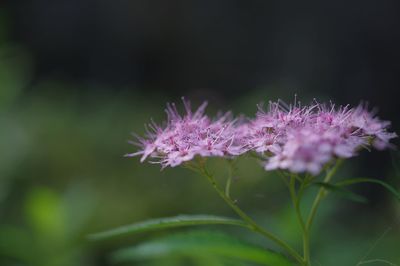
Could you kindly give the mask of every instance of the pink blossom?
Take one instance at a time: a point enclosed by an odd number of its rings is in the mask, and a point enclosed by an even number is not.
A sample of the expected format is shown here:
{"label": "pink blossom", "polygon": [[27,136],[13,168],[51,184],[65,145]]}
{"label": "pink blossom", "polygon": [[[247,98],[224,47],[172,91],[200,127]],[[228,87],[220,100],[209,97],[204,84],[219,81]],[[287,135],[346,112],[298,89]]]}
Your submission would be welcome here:
{"label": "pink blossom", "polygon": [[181,117],[174,104],[168,104],[166,111],[168,118],[166,126],[163,128],[153,123],[149,126],[150,129],[147,134],[147,138],[138,138],[141,150],[137,152],[126,155],[133,156],[141,155],[142,162],[148,158],[155,159],[154,163],[159,163],[164,167],[169,166],[174,167],[191,160],[197,155],[204,157],[217,156],[230,156],[239,155],[245,151],[240,145],[235,136],[235,122],[232,118],[230,113],[226,113],[213,120],[204,114],[207,103],[203,103],[193,114],[189,101],[183,100],[185,106],[186,114]]}
{"label": "pink blossom", "polygon": [[397,135],[386,131],[389,123],[377,118],[362,105],[355,108],[343,107],[336,108],[332,103],[328,108],[325,104],[315,103],[309,106],[302,107],[298,104],[293,106],[288,106],[279,101],[270,103],[269,111],[260,110],[254,120],[249,124],[249,128],[255,128],[247,138],[252,150],[260,153],[271,152],[267,157],[265,165],[265,170],[284,169],[294,172],[309,172],[315,175],[319,173],[327,163],[336,158],[348,158],[356,155],[358,150],[371,144],[379,150],[390,146],[389,141]]}
{"label": "pink blossom", "polygon": [[204,114],[207,103],[203,103],[193,114],[189,101],[183,100],[186,112],[184,115],[180,115],[174,104],[167,105],[166,111],[168,118],[166,125],[162,127],[152,122],[148,127],[146,138],[137,137],[140,150],[126,156],[136,156],[141,155],[141,162],[149,158],[155,163],[159,163],[164,167],[169,166],[174,167],[191,160],[196,156],[211,157],[238,156],[247,152],[256,152],[266,159],[264,165],[266,170],[283,169],[296,173],[303,172],[308,172],[314,175],[318,174],[326,164],[337,158],[347,158],[355,156],[363,147],[367,148],[371,146],[380,149],[391,147],[390,140],[398,135],[388,131],[390,123],[379,119],[362,104],[353,109],[348,106],[341,106],[337,107],[333,104],[326,105],[315,101],[311,105],[303,106],[296,102],[292,105],[288,105],[280,101],[269,103],[268,111],[260,107],[254,119],[240,118],[234,120],[229,112],[212,119]]}

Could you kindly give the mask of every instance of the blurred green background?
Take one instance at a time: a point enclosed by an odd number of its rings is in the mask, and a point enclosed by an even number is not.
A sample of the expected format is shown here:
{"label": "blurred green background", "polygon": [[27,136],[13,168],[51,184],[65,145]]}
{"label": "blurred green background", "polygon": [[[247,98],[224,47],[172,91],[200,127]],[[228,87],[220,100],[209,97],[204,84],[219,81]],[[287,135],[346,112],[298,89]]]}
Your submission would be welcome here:
{"label": "blurred green background", "polygon": [[[54,42],[46,42],[45,34],[35,35],[41,29],[48,30],[50,19],[38,22],[45,1],[28,5],[26,1],[21,1],[21,6],[15,3],[2,4],[0,16],[0,265],[33,265],[37,266],[80,265],[112,265],[109,255],[120,248],[137,244],[142,241],[168,235],[167,231],[123,237],[109,241],[91,242],[85,238],[88,234],[147,219],[182,214],[209,214],[234,215],[217,196],[204,179],[184,169],[178,168],[161,170],[158,165],[140,164],[138,158],[124,158],[123,155],[136,149],[127,143],[131,132],[144,133],[144,125],[152,118],[158,122],[163,122],[165,102],[178,101],[181,94],[193,99],[195,105],[206,99],[210,100],[209,113],[214,114],[219,110],[231,110],[236,114],[254,115],[258,102],[281,98],[291,102],[296,91],[304,103],[316,98],[323,100],[334,99],[340,104],[357,103],[361,98],[381,107],[382,118],[394,121],[393,129],[399,133],[398,98],[392,91],[399,88],[397,68],[391,66],[392,60],[381,70],[371,69],[351,80],[341,89],[329,84],[328,73],[341,79],[352,75],[337,72],[341,64],[328,68],[323,76],[313,72],[292,75],[293,68],[280,65],[282,72],[289,71],[287,76],[274,79],[270,71],[275,65],[261,66],[259,60],[267,60],[260,50],[244,63],[233,62],[234,70],[219,62],[239,51],[244,59],[251,46],[240,47],[209,63],[218,71],[213,72],[206,65],[194,67],[192,75],[179,76],[183,71],[168,72],[169,62],[176,67],[173,57],[166,59],[154,47],[165,45],[152,38],[155,52],[145,60],[155,60],[149,68],[130,70],[105,81],[100,71],[93,75],[82,70],[82,62],[73,58],[66,64],[69,53],[56,46],[58,41],[63,44],[63,32],[47,37]],[[355,265],[359,262],[371,260],[370,265],[400,265],[400,203],[378,186],[362,185],[354,190],[370,200],[365,204],[355,203],[333,195],[324,202],[312,234],[312,245],[315,265]],[[258,221],[299,248],[302,243],[286,189],[279,178],[272,173],[266,173],[253,158],[240,158],[239,170],[232,186],[232,195],[245,210]],[[363,152],[359,157],[348,160],[337,177],[368,177],[379,178],[397,186],[400,182],[400,160],[399,151]],[[152,260],[138,260],[130,265],[237,265],[232,262],[220,262],[210,253],[199,257],[187,256],[156,257]],[[222,230],[248,242],[272,248],[273,245],[240,229],[209,226],[206,230]],[[212,159],[211,164],[222,184],[227,172],[227,166],[221,159]],[[296,71],[302,69],[300,62],[306,59],[302,53],[301,37],[292,53],[296,63],[292,65]],[[246,79],[247,72],[235,72],[249,67],[260,76],[265,71],[269,73],[268,79]],[[212,46],[211,53],[222,53],[229,44],[221,42],[218,37],[208,32],[203,35],[222,44],[218,49]],[[370,76],[385,79],[391,77],[386,83],[361,89]],[[361,61],[384,52],[381,46],[361,53]],[[232,17],[222,29],[234,29],[245,23]],[[193,66],[203,53],[184,50],[194,56],[189,60]],[[77,54],[89,54],[88,44],[84,43],[85,50],[74,46]],[[70,6],[64,2],[64,6],[52,5],[65,11],[65,18],[73,14],[67,12]],[[394,46],[399,39],[396,33],[390,32],[392,42],[387,42]],[[268,24],[274,33],[273,22],[258,22],[256,29]],[[23,18],[25,13],[30,14],[31,32]],[[127,68],[128,57],[122,61],[117,71]],[[157,68],[157,56],[163,57],[161,70]],[[118,9],[113,17],[130,15]],[[396,56],[396,52],[387,48],[386,57]],[[130,40],[116,39],[121,47]],[[290,25],[295,29],[296,21],[289,18]],[[280,38],[281,43],[291,43],[290,39]],[[114,65],[108,65],[110,73],[115,73]],[[183,233],[190,228],[170,230]],[[318,24],[318,15],[310,25]],[[371,28],[370,32],[379,32],[370,23]],[[296,79],[302,74],[306,74],[308,78]],[[382,14],[394,7],[379,10]],[[143,26],[144,35],[151,30]],[[140,68],[141,62],[131,58]],[[41,41],[33,43],[34,35]],[[324,66],[314,60],[317,68]],[[167,32],[163,38],[173,38]],[[148,7],[149,17],[154,10]],[[238,265],[251,265],[241,261]],[[23,8],[38,7],[29,11]],[[235,87],[236,79],[241,88]],[[44,9],[55,15],[52,9]],[[389,21],[383,28],[394,23]],[[387,73],[379,77],[380,71]]]}

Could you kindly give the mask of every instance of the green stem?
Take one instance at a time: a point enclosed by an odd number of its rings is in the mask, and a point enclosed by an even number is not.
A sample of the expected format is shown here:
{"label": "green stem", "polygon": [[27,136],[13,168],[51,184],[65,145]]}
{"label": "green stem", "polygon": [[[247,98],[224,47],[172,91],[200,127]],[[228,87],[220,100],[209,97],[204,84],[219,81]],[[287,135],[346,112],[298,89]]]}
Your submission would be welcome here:
{"label": "green stem", "polygon": [[228,176],[227,181],[225,187],[225,193],[228,198],[230,197],[230,191],[232,180],[234,174],[235,166],[235,162],[232,160],[228,160],[229,167],[228,170]]}
{"label": "green stem", "polygon": [[[317,195],[313,203],[306,225],[306,229],[309,230],[311,227],[317,210],[321,201],[325,194],[325,190],[326,191],[324,187],[321,187],[319,190]],[[336,172],[342,162],[343,161],[339,159],[336,163],[330,170],[325,177],[323,181],[324,183],[328,183]]]}
{"label": "green stem", "polygon": [[[310,211],[305,227],[303,242],[304,246],[303,245],[304,251],[304,259],[306,263],[306,265],[310,265],[310,255],[309,240],[310,230],[317,211],[322,199],[325,195],[326,190],[324,189],[326,188],[321,187],[318,192],[315,198]],[[338,159],[336,163],[328,172],[325,177],[323,181],[324,183],[328,183],[334,175],[341,164],[343,160],[339,159]]]}
{"label": "green stem", "polygon": [[298,262],[303,265],[303,258],[291,247],[286,243],[268,231],[264,229],[260,226],[250,217],[241,210],[230,197],[226,195],[224,191],[219,188],[213,176],[206,171],[205,167],[202,167],[202,172],[204,176],[205,176],[222,199],[230,206],[233,211],[235,211],[238,216],[242,218],[243,221],[247,223],[248,227],[253,231],[258,233],[271,240],[286,251],[289,254]]}
{"label": "green stem", "polygon": [[227,197],[230,197],[230,191],[232,176],[229,176],[227,180],[225,189],[225,193]]}
{"label": "green stem", "polygon": [[291,177],[289,187],[291,197],[293,205],[295,209],[297,218],[299,221],[302,231],[305,231],[305,224],[301,214],[300,205],[301,196],[303,191],[303,183],[300,184],[300,187],[298,193],[296,193],[296,184],[295,180],[297,180],[293,177]]}
{"label": "green stem", "polygon": [[298,192],[296,194],[296,180],[295,176],[291,175],[290,179],[289,188],[292,201],[294,209],[295,209],[297,219],[300,225],[302,233],[303,245],[303,256],[306,263],[307,263],[307,258],[309,258],[309,235],[303,218],[302,215],[300,207],[301,198],[303,193],[304,187],[304,181],[301,182],[300,185]]}

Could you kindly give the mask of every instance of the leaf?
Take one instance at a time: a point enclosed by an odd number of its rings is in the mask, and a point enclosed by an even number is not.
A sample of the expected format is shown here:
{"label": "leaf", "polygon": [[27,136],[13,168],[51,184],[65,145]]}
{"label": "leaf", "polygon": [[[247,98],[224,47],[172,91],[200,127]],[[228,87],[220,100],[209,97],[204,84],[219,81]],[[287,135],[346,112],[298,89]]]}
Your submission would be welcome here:
{"label": "leaf", "polygon": [[218,224],[233,225],[247,227],[247,225],[243,222],[241,220],[217,216],[209,215],[177,215],[179,216],[154,219],[149,220],[120,227],[106,231],[89,235],[88,238],[91,240],[100,240],[123,235],[151,231],[168,228],[187,226],[200,225],[214,225]]}
{"label": "leaf", "polygon": [[220,232],[204,231],[191,231],[189,232],[171,235],[161,238],[143,243],[133,247],[123,249],[115,252],[112,256],[112,260],[118,263],[132,261],[161,258],[163,259],[167,257],[176,256],[182,256],[195,258],[206,257],[210,257],[214,256],[225,259],[239,259],[264,265],[279,266],[286,266],[293,265],[287,258],[280,254],[270,250],[241,241],[229,235]]}
{"label": "leaf", "polygon": [[379,184],[385,188],[389,191],[400,201],[400,192],[397,190],[392,186],[383,181],[378,179],[366,178],[353,178],[351,179],[346,179],[335,184],[338,186],[346,186],[361,183],[374,183]]}
{"label": "leaf", "polygon": [[362,196],[345,189],[337,185],[332,184],[328,183],[320,182],[316,182],[312,184],[316,185],[321,186],[327,190],[331,191],[347,199],[357,202],[364,203],[368,202],[368,200],[366,198]]}

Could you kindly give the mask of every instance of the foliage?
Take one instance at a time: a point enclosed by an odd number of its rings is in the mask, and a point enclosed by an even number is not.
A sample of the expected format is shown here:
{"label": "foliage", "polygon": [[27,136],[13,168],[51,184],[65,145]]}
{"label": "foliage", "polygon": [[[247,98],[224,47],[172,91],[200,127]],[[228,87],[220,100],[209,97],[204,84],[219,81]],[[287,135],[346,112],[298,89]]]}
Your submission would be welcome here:
{"label": "foliage", "polygon": [[112,256],[112,260],[117,263],[149,259],[158,259],[168,257],[188,257],[192,258],[194,262],[205,257],[214,257],[215,260],[223,262],[227,259],[236,260],[241,260],[255,263],[258,265],[286,266],[293,265],[284,256],[268,250],[264,248],[253,245],[240,241],[229,235],[220,232],[204,231],[190,231],[190,232],[175,234],[158,239],[149,241],[130,248],[125,248],[115,252]]}

